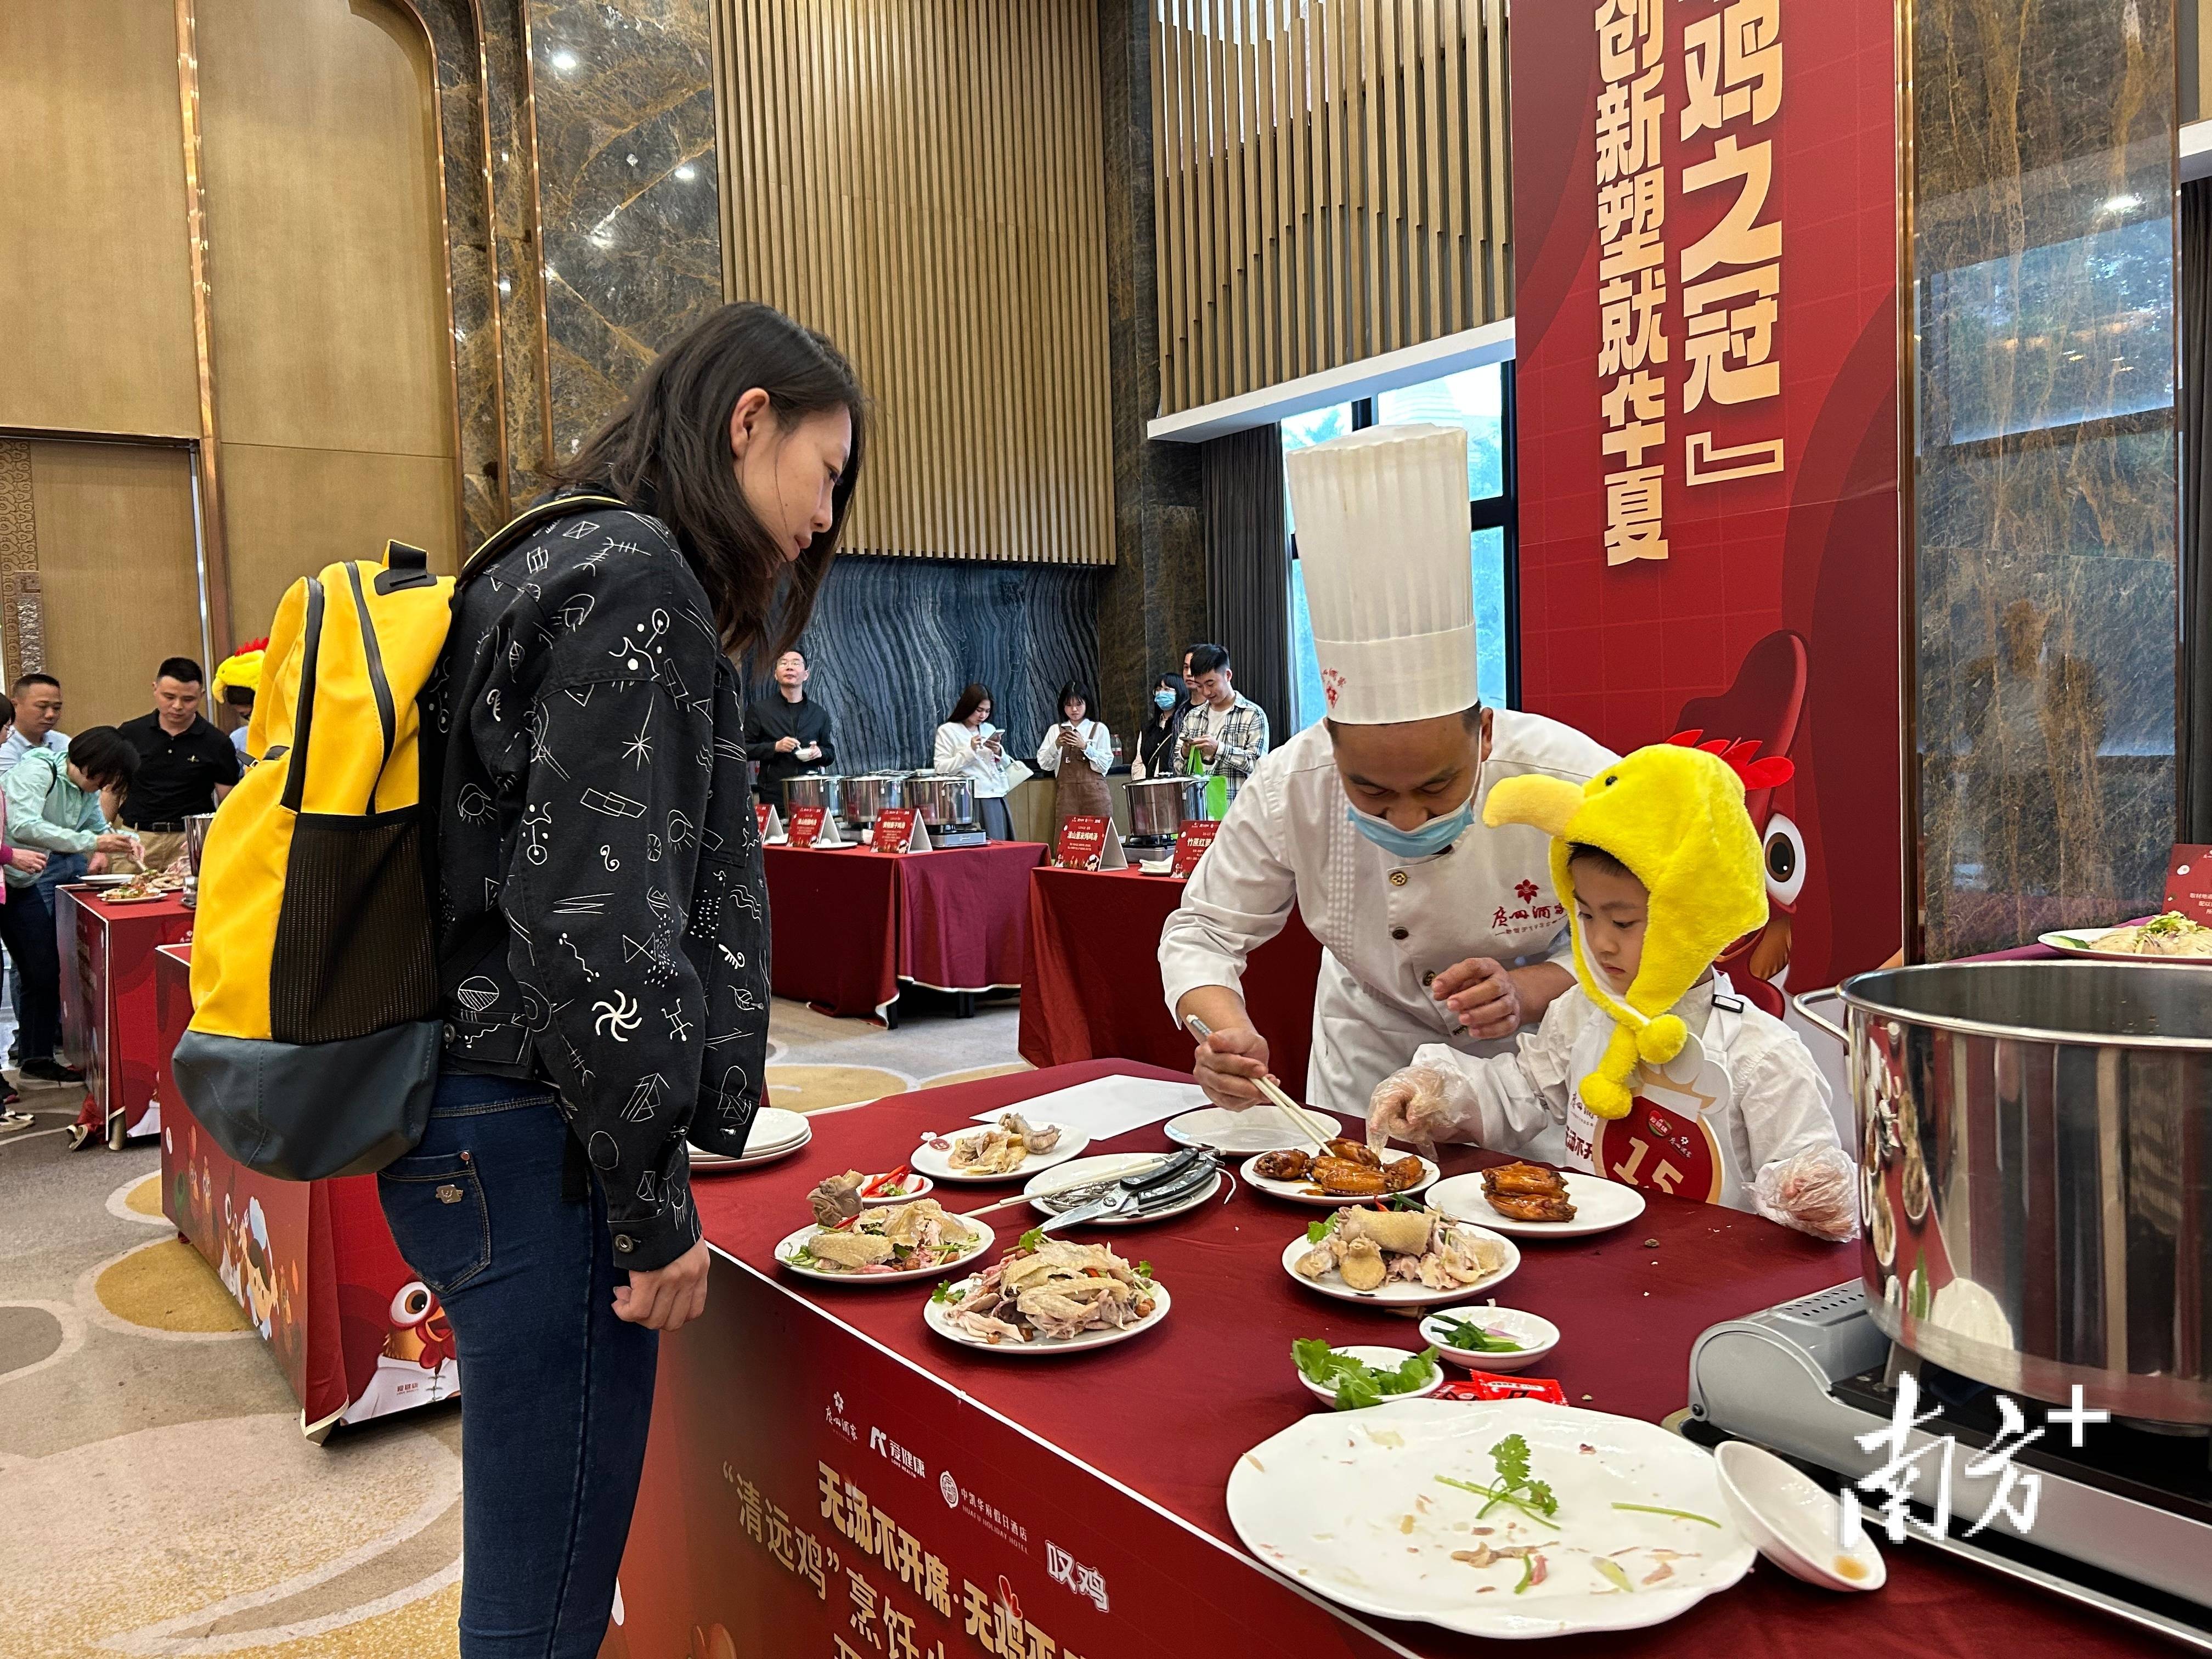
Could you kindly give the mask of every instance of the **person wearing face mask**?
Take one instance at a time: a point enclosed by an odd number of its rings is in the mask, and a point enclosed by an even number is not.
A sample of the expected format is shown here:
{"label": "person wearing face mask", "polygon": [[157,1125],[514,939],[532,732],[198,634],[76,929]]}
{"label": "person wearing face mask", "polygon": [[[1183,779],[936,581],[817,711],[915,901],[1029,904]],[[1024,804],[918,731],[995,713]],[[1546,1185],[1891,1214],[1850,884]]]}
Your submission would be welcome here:
{"label": "person wearing face mask", "polygon": [[1131,772],[1133,781],[1173,771],[1176,742],[1182,714],[1188,705],[1183,696],[1183,680],[1179,675],[1162,674],[1154,684],[1146,717],[1139,730]]}
{"label": "person wearing face mask", "polygon": [[1616,757],[1582,733],[1542,717],[1482,705],[1478,687],[1463,430],[1421,425],[1373,427],[1289,455],[1286,466],[1328,715],[1266,757],[1240,793],[1162,933],[1158,951],[1165,1002],[1179,1024],[1195,1015],[1213,1032],[1196,1051],[1193,1074],[1215,1103],[1237,1110],[1258,1103],[1270,1051],[1245,1011],[1240,980],[1249,953],[1279,932],[1294,905],[1323,948],[1304,1097],[1317,1106],[1364,1116],[1372,1089],[1420,1044],[1443,1042],[1472,1055],[1500,1052],[1572,983],[1566,915],[1550,881],[1548,837],[1527,825],[1482,823],[1483,799],[1502,778],[1534,774],[1581,785]]}

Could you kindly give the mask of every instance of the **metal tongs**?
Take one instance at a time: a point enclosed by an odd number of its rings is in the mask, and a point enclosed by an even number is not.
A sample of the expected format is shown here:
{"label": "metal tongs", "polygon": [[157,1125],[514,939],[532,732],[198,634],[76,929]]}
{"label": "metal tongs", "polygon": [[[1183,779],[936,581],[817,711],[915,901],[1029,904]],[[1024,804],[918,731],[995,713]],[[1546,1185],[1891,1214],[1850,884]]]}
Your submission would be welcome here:
{"label": "metal tongs", "polygon": [[1046,1232],[1099,1218],[1152,1212],[1173,1206],[1216,1180],[1218,1169],[1210,1152],[1192,1148],[1172,1155],[1158,1163],[1127,1173],[1110,1182],[1085,1184],[1037,1195],[1048,1201],[1068,1200],[1073,1206],[1049,1217],[1037,1231]]}

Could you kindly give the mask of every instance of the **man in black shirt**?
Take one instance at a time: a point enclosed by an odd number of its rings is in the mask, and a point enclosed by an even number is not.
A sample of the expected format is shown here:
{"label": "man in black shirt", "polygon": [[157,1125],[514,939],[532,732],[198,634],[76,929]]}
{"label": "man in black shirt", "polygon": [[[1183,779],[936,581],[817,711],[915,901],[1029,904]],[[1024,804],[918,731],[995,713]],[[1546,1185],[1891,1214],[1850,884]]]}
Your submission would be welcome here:
{"label": "man in black shirt", "polygon": [[757,703],[748,713],[745,738],[748,759],[760,763],[757,787],[760,799],[787,813],[783,786],[787,779],[835,763],[827,714],[803,696],[810,672],[803,653],[793,648],[779,657],[773,674],[779,696]]}
{"label": "man in black shirt", "polygon": [[136,748],[141,761],[119,811],[123,823],[139,835],[144,848],[144,868],[157,872],[167,868],[183,851],[185,817],[214,811],[217,791],[235,784],[240,775],[237,751],[226,736],[198,713],[204,678],[198,663],[179,656],[161,662],[154,684],[155,711],[119,726],[120,734]]}

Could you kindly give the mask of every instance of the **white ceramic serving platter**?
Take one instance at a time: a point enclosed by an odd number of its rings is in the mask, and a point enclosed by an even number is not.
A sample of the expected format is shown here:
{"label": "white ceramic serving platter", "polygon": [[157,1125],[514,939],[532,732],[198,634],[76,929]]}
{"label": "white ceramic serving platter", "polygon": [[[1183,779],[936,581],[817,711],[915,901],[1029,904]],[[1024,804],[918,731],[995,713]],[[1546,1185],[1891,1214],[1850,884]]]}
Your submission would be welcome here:
{"label": "white ceramic serving platter", "polygon": [[1296,1283],[1332,1297],[1375,1305],[1412,1308],[1437,1306],[1493,1288],[1511,1276],[1520,1264],[1520,1251],[1510,1240],[1464,1222],[1454,1224],[1468,1233],[1486,1234],[1504,1247],[1507,1260],[1498,1272],[1476,1283],[1437,1289],[1412,1280],[1389,1280],[1376,1291],[1360,1291],[1346,1285],[1334,1267],[1320,1279],[1309,1279],[1297,1273],[1295,1264],[1314,1245],[1302,1231],[1286,1245],[1281,1259],[1284,1269]]}
{"label": "white ceramic serving platter", "polygon": [[1089,1144],[1090,1135],[1071,1127],[1044,1121],[1030,1126],[1038,1131],[1058,1127],[1062,1131],[1059,1142],[1048,1152],[1028,1154],[1014,1169],[1001,1173],[981,1174],[951,1167],[950,1142],[963,1136],[985,1133],[988,1126],[971,1126],[937,1138],[949,1143],[944,1150],[927,1142],[918,1147],[908,1160],[909,1167],[941,1183],[974,1185],[1027,1179],[1040,1171],[1064,1164],[1081,1155]]}
{"label": "white ceramic serving platter", "polygon": [[[1301,1134],[1282,1108],[1264,1103],[1240,1113],[1210,1106],[1176,1116],[1164,1124],[1164,1133],[1182,1145],[1207,1147],[1224,1153],[1250,1154],[1294,1147],[1313,1149],[1313,1140]],[[1308,1107],[1303,1114],[1314,1132],[1323,1140],[1342,1135],[1346,1127],[1334,1116]]]}
{"label": "white ceramic serving platter", "polygon": [[1437,1182],[1429,1192],[1425,1202],[1447,1214],[1517,1238],[1573,1238],[1601,1233],[1628,1224],[1644,1212],[1647,1200],[1637,1188],[1584,1172],[1562,1171],[1570,1200],[1577,1211],[1572,1221],[1535,1222],[1510,1218],[1494,1209],[1485,1198],[1480,1173],[1469,1173]]}
{"label": "white ceramic serving platter", "polygon": [[[1128,1327],[1089,1331],[1070,1339],[1035,1339],[1023,1343],[1006,1339],[995,1344],[958,1329],[951,1324],[946,1305],[933,1299],[924,1303],[924,1322],[937,1334],[965,1349],[999,1355],[1026,1358],[1048,1357],[1087,1352],[1126,1341],[1155,1328],[1168,1316],[1172,1300],[1165,1288],[1156,1284],[1151,1288],[1154,1301],[1152,1312]],[[978,1276],[973,1275],[952,1284],[951,1291],[957,1292],[975,1283]]]}
{"label": "white ceramic serving platter", "polygon": [[2155,965],[2212,967],[2212,957],[2153,956],[2100,948],[2101,939],[2118,931],[2119,927],[2078,928],[2040,933],[2038,942],[2066,956],[2081,959]]}
{"label": "white ceramic serving platter", "polygon": [[[1227,1510],[1240,1538],[1260,1559],[1314,1592],[1365,1613],[1427,1622],[1480,1637],[1520,1638],[1637,1628],[1665,1622],[1745,1576],[1756,1554],[1728,1510],[1714,1460],[1701,1449],[1650,1423],[1527,1399],[1487,1402],[1411,1399],[1352,1413],[1313,1413],[1240,1456],[1228,1480]],[[1478,1521],[1484,1498],[1441,1484],[1437,1475],[1486,1485],[1497,1478],[1492,1448],[1516,1432],[1528,1444],[1531,1476],[1549,1485],[1558,1500],[1556,1532],[1503,1508]],[[1515,1595],[1523,1563],[1512,1558],[1477,1568],[1454,1554],[1526,1544],[1539,1546],[1546,1563],[1544,1580]],[[1635,1588],[1624,1592],[1594,1567],[1599,1558],[1615,1561]],[[1714,1523],[1613,1507],[1622,1502],[1692,1512]]]}
{"label": "white ceramic serving platter", "polygon": [[954,1261],[886,1273],[862,1273],[825,1270],[818,1267],[801,1266],[790,1259],[802,1243],[822,1230],[811,1224],[788,1235],[774,1247],[775,1261],[788,1272],[826,1283],[842,1285],[879,1285],[924,1279],[939,1279],[957,1272],[990,1248],[996,1237],[992,1229],[983,1221],[963,1218],[964,1224],[977,1233],[971,1248]]}
{"label": "white ceramic serving platter", "polygon": [[[1240,1166],[1240,1176],[1252,1188],[1293,1203],[1332,1209],[1367,1201],[1360,1198],[1316,1193],[1309,1181],[1281,1181],[1258,1175],[1255,1166],[1263,1154],[1256,1154]],[[1425,1158],[1420,1160],[1425,1171],[1421,1182],[1391,1196],[1415,1196],[1424,1192],[1441,1176],[1440,1166]],[[1386,1162],[1407,1154],[1386,1155]]]}
{"label": "white ceramic serving platter", "polygon": [[[1033,1177],[1024,1187],[1024,1193],[1039,1215],[1048,1218],[1054,1212],[1041,1200],[1050,1192],[1117,1178],[1133,1170],[1158,1165],[1172,1154],[1155,1152],[1103,1154],[1073,1160]],[[1123,1227],[1146,1224],[1196,1210],[1218,1194],[1224,1178],[1218,1170],[1211,1182],[1182,1200],[1152,1212],[1098,1217],[1075,1225]]]}

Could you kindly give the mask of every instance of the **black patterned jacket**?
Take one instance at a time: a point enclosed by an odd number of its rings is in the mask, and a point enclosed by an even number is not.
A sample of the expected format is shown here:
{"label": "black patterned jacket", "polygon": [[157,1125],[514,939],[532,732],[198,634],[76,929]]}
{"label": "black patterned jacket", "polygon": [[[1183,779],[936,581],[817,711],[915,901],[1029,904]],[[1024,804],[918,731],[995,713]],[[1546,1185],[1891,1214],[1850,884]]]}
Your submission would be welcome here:
{"label": "black patterned jacket", "polygon": [[701,1236],[690,1200],[686,1139],[718,1152],[740,1153],[760,1099],[769,1014],[769,935],[762,857],[750,799],[737,672],[721,649],[708,597],[663,523],[641,512],[599,509],[548,521],[463,586],[428,727],[443,735],[438,916],[447,1063],[462,1069],[550,1081],[605,1197],[617,1265],[647,1270],[672,1262]]}

